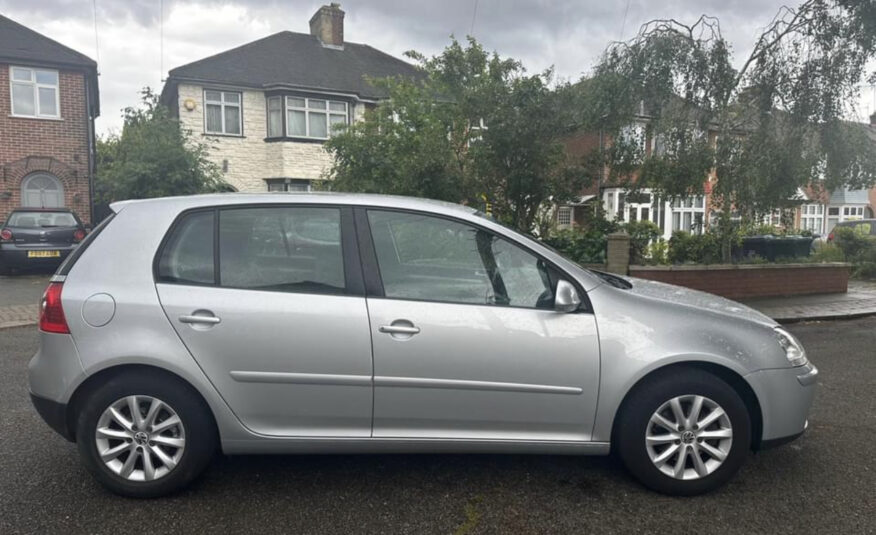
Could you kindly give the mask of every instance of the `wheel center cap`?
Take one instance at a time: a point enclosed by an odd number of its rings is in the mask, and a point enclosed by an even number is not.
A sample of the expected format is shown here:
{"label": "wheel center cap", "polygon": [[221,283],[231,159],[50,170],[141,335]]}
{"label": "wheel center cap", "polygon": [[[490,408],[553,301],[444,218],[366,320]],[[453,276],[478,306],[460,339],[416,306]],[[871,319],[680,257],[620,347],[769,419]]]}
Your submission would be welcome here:
{"label": "wheel center cap", "polygon": [[685,444],[692,444],[695,440],[696,436],[694,432],[693,431],[687,430],[682,433],[681,438],[682,442]]}
{"label": "wheel center cap", "polygon": [[145,445],[149,441],[149,436],[146,432],[140,431],[134,434],[134,441],[139,445]]}

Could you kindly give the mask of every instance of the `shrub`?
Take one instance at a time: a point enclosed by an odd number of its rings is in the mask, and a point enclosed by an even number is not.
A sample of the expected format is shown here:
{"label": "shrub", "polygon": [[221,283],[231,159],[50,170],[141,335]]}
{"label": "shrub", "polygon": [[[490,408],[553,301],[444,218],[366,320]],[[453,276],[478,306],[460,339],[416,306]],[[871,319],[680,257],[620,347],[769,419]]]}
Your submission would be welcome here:
{"label": "shrub", "polygon": [[626,231],[630,237],[630,264],[644,264],[648,255],[649,243],[654,242],[660,235],[660,230],[658,226],[650,221],[633,221],[622,225],[622,229]]}
{"label": "shrub", "polygon": [[838,227],[834,229],[834,243],[842,252],[846,260],[853,264],[853,268],[852,275],[860,278],[876,278],[876,239],[858,232],[851,228],[845,227]]}
{"label": "shrub", "polygon": [[714,233],[707,233],[699,235],[695,235],[682,231],[674,231],[669,241],[668,252],[668,261],[674,264],[693,263],[711,264],[721,262],[722,256],[722,249],[721,238]]}
{"label": "shrub", "polygon": [[646,263],[654,265],[663,265],[669,263],[668,252],[668,243],[662,238],[653,242],[649,245]]}
{"label": "shrub", "polygon": [[828,262],[845,262],[845,257],[841,248],[834,243],[822,242],[816,242],[813,247],[814,248],[813,252],[810,256],[810,260],[815,263]]}
{"label": "shrub", "polygon": [[600,230],[569,229],[558,231],[543,241],[548,245],[552,247],[571,260],[583,264],[600,264],[606,261],[607,234]]}

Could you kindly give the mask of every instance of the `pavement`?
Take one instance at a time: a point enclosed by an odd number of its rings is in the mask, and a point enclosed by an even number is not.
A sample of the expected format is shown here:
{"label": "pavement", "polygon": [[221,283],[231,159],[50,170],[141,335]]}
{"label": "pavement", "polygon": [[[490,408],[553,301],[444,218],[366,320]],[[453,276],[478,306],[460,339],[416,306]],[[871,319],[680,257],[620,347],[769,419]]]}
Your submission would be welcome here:
{"label": "pavement", "polygon": [[61,533],[68,535],[83,533],[332,533],[719,533],[873,533],[876,528],[876,459],[873,455],[876,431],[876,317],[840,322],[797,323],[788,328],[803,341],[812,360],[821,370],[807,434],[789,445],[751,455],[742,470],[728,485],[708,495],[692,498],[672,498],[648,491],[631,478],[612,457],[493,455],[430,455],[218,456],[194,486],[172,497],[140,501],[115,497],[92,480],[81,464],[75,447],[51,431],[31,408],[26,385],[26,363],[38,345],[35,327],[0,330],[0,534]]}
{"label": "pavement", "polygon": [[876,281],[865,281],[849,280],[848,293],[821,294],[787,297],[765,298],[744,301],[745,304],[760,311],[770,317],[781,323],[789,323],[799,321],[849,319],[871,315],[876,315]]}
{"label": "pavement", "polygon": [[[746,300],[744,304],[752,307],[781,323],[789,323],[800,321],[843,319],[851,319],[876,314],[876,281],[871,282],[850,280],[848,293],[840,294],[827,294]],[[0,276],[0,329],[35,324],[38,318],[38,302],[50,278],[51,274],[35,274],[31,275]]]}

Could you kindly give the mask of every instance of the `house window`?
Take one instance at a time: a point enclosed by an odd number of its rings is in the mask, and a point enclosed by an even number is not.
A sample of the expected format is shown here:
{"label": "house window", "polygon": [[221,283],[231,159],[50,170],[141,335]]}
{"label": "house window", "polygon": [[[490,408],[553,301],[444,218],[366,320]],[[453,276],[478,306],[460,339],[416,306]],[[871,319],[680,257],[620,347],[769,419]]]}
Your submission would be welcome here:
{"label": "house window", "polygon": [[283,110],[282,97],[277,96],[267,98],[267,110],[268,120],[267,133],[268,137],[283,137]]}
{"label": "house window", "polygon": [[820,204],[806,204],[801,207],[801,228],[804,230],[808,230],[815,234],[821,234],[823,231],[824,205]]}
{"label": "house window", "polygon": [[210,134],[241,135],[241,93],[237,92],[210,90],[205,90],[206,113],[205,118],[205,132]]}
{"label": "house window", "polygon": [[268,192],[306,192],[311,191],[311,181],[303,179],[266,179]]}
{"label": "house window", "polygon": [[671,207],[672,215],[672,231],[682,231],[694,233],[702,233],[704,220],[704,196],[693,196],[680,199],[675,199],[672,203]]}
{"label": "house window", "polygon": [[299,137],[317,139],[327,139],[333,129],[338,125],[344,125],[348,124],[347,102],[320,99],[287,96],[286,101],[286,134],[290,137]]}
{"label": "house window", "polygon": [[557,218],[557,222],[559,226],[567,226],[571,225],[572,216],[571,207],[567,206],[560,206],[558,209]]}
{"label": "house window", "polygon": [[852,220],[859,219],[863,218],[864,212],[864,206],[844,206],[842,210],[843,220]]}
{"label": "house window", "polygon": [[46,118],[59,118],[59,76],[57,71],[26,68],[10,66],[12,114],[18,116]]}

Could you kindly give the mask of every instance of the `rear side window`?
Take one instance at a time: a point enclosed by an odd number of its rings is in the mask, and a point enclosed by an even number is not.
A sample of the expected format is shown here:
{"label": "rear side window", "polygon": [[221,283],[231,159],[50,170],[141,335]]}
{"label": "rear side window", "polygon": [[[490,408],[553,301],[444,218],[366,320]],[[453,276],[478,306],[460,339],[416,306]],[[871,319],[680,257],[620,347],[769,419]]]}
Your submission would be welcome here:
{"label": "rear side window", "polygon": [[341,218],[339,209],[318,207],[267,207],[257,208],[225,209],[220,212],[219,235],[219,285],[235,288],[314,293],[343,293],[346,287],[341,239]]}
{"label": "rear side window", "polygon": [[214,211],[204,211],[190,213],[178,221],[164,246],[158,265],[158,281],[197,284],[215,284],[214,261]]}

